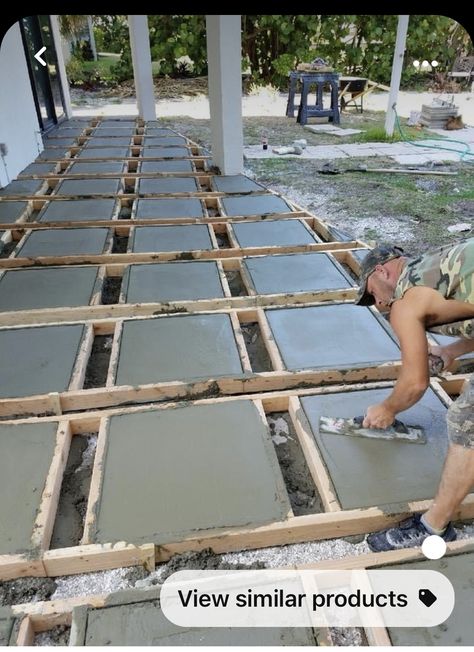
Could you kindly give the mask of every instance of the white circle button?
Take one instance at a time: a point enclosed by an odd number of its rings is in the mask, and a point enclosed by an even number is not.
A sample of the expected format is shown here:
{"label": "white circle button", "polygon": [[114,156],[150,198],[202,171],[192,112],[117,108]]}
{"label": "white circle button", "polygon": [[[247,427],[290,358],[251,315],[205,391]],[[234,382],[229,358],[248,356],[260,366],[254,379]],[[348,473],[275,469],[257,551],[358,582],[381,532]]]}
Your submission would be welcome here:
{"label": "white circle button", "polygon": [[445,555],[446,549],[446,543],[443,538],[437,535],[429,535],[423,542],[422,547],[422,551],[425,556],[429,559],[434,560],[439,559]]}

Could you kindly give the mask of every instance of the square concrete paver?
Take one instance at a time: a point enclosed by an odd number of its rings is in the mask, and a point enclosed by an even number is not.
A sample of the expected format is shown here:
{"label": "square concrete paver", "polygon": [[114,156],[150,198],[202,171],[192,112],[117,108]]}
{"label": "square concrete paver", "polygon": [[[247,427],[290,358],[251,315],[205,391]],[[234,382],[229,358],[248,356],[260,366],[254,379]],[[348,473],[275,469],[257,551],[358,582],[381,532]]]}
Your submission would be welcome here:
{"label": "square concrete paver", "polygon": [[243,371],[230,319],[227,314],[215,314],[211,315],[184,315],[143,320],[125,321],[120,344],[120,352],[115,385],[135,385],[181,380],[193,380],[223,376],[241,375]]}
{"label": "square concrete paver", "polygon": [[132,237],[131,250],[136,253],[153,252],[172,252],[206,250],[210,250],[214,248],[207,225],[196,225],[161,226],[139,227],[135,227],[134,232]]}
{"label": "square concrete paver", "polygon": [[28,201],[2,201],[0,204],[0,222],[5,223],[12,223],[17,221],[24,214],[26,209],[28,205]]}
{"label": "square concrete paver", "polygon": [[283,213],[292,212],[292,208],[281,198],[273,195],[247,195],[243,196],[227,197],[220,198],[225,212],[227,216],[237,216],[262,215],[276,213]]}
{"label": "square concrete paver", "polygon": [[10,639],[15,623],[15,617],[11,608],[12,607],[0,607],[0,647],[8,646]]}
{"label": "square concrete paver", "polygon": [[157,137],[164,137],[176,135],[177,134],[168,128],[159,127],[148,122],[145,127],[145,134],[150,135]]}
{"label": "square concrete paver", "polygon": [[95,129],[91,134],[93,138],[104,137],[110,137],[114,138],[127,137],[131,138],[136,133],[136,129],[133,127],[125,127],[121,128],[111,127],[106,126],[102,127],[95,127]]}
{"label": "square concrete paver", "polygon": [[[114,600],[115,596],[111,595],[107,607],[100,609],[76,609],[73,614],[73,626],[77,636],[73,644],[77,646],[183,646],[196,649],[202,646],[275,646],[313,646],[317,645],[313,631],[305,628],[273,627],[259,628],[255,627],[241,628],[214,627],[206,628],[183,628],[170,622],[160,609],[159,592],[152,598],[150,589],[142,598],[137,591],[127,601],[127,594],[132,592],[123,592]],[[115,601],[110,605],[111,599]]]}
{"label": "square concrete paver", "polygon": [[55,138],[52,137],[44,139],[44,147],[67,147],[77,145],[77,138],[73,137],[67,137]]}
{"label": "square concrete paver", "polygon": [[[195,178],[191,177],[169,177],[171,178],[155,179],[139,179],[138,184],[138,194],[180,193],[195,193],[201,190],[200,189]],[[201,215],[202,213],[202,205],[201,208]]]}
{"label": "square concrete paver", "polygon": [[45,148],[38,156],[36,160],[38,161],[45,160],[53,160],[55,161],[63,159],[68,158],[70,149],[65,148]]}
{"label": "square concrete paver", "polygon": [[250,401],[234,401],[226,403],[185,407],[111,417],[106,458],[103,467],[103,483],[97,514],[96,542],[101,543],[125,540],[134,543],[178,541],[198,530],[213,528],[257,525],[286,519],[290,508],[288,497],[269,432],[254,404]]}
{"label": "square concrete paver", "polygon": [[31,175],[54,174],[56,169],[57,164],[53,163],[30,163],[19,175],[19,177]]}
{"label": "square concrete paver", "polygon": [[266,256],[244,259],[243,264],[248,273],[255,291],[259,294],[269,294],[287,292],[297,292],[344,288],[350,288],[352,284],[343,270],[333,258],[323,253],[303,253],[301,254],[279,255]]}
{"label": "square concrete paver", "polygon": [[90,147],[84,149],[76,155],[75,159],[94,159],[121,158],[125,158],[130,156],[130,147]]}
{"label": "square concrete paver", "polygon": [[319,433],[319,417],[326,416],[349,418],[365,414],[368,407],[384,400],[391,393],[389,389],[358,391],[307,397],[301,399],[302,405],[310,423],[313,434],[320,450],[342,507],[346,509],[374,506],[390,506],[401,511],[407,502],[434,498],[447,449],[446,407],[430,388],[416,405],[398,414],[397,418],[409,425],[417,425],[424,428],[428,443],[421,445],[399,441],[386,441],[323,433]]}
{"label": "square concrete paver", "polygon": [[107,173],[111,173],[122,174],[125,169],[125,163],[118,161],[74,161],[64,174],[65,177],[71,174],[95,174],[99,175]]}
{"label": "square concrete paver", "polygon": [[45,181],[41,179],[19,179],[13,181],[4,187],[0,189],[0,197],[6,197],[16,195],[33,195],[41,190],[45,183]]}
{"label": "square concrete paver", "polygon": [[266,190],[264,186],[255,182],[244,175],[241,174],[235,175],[222,176],[216,175],[212,177],[212,184],[214,189],[219,192],[232,193],[242,193]]}
{"label": "square concrete paver", "polygon": [[[141,265],[137,264],[131,265],[124,280],[123,290],[126,303],[158,302],[181,300],[211,299],[224,296],[217,265],[215,261],[188,261],[186,262],[177,262]],[[1,280],[0,282],[0,304],[1,302]]]}
{"label": "square concrete paver", "polygon": [[167,160],[165,161],[141,161],[139,164],[139,171],[143,173],[179,172],[193,172],[193,165],[191,160]]}
{"label": "square concrete paver", "polygon": [[156,146],[160,147],[169,146],[176,146],[185,145],[187,141],[185,137],[181,136],[174,135],[164,136],[156,136],[149,134],[144,137],[143,142],[144,147]]}
{"label": "square concrete paver", "polygon": [[112,198],[106,198],[102,199],[73,199],[66,201],[52,201],[44,205],[39,214],[38,221],[43,222],[68,221],[107,220],[112,219],[116,208],[116,200]]}
{"label": "square concrete paver", "polygon": [[156,199],[138,199],[135,211],[133,218],[137,219],[160,218],[177,218],[181,217],[192,218],[201,218],[205,215],[202,204],[199,198],[160,198]]}
{"label": "square concrete paver", "polygon": [[75,255],[91,255],[103,253],[106,245],[109,234],[108,230],[104,228],[88,228],[76,229],[53,229],[37,230],[26,236],[24,243],[16,253],[16,257],[60,256]]}
{"label": "square concrete paver", "polygon": [[0,279],[0,310],[5,311],[89,305],[95,289],[98,269],[95,265],[91,267],[73,267],[43,268],[8,270]]}
{"label": "square concrete paver", "polygon": [[467,646],[463,649],[471,649],[474,642],[474,629],[472,619],[472,605],[474,601],[474,589],[473,585],[474,567],[474,553],[469,553],[452,556],[446,556],[439,560],[433,561],[427,560],[403,564],[384,566],[384,570],[408,570],[414,572],[418,570],[428,570],[437,571],[449,579],[455,591],[455,603],[453,611],[446,621],[435,627],[425,628],[410,627],[402,628],[388,628],[389,635],[393,645],[410,647],[425,646],[434,646],[434,649],[449,649],[453,646]]}
{"label": "square concrete paver", "polygon": [[108,179],[66,179],[61,181],[56,188],[55,193],[57,195],[85,196],[90,195],[99,195],[103,194],[114,195],[118,193],[121,187],[121,180],[110,178]]}
{"label": "square concrete paver", "polygon": [[304,225],[301,220],[293,219],[282,219],[280,220],[269,220],[254,222],[238,222],[232,223],[232,229],[239,245],[244,248],[249,247],[284,246],[311,244],[322,241],[315,235],[313,236]]}
{"label": "square concrete paver", "polygon": [[45,394],[55,391],[61,392],[67,390],[70,382],[73,369],[83,333],[84,325],[60,325],[0,330],[0,398],[28,396],[38,394]]}
{"label": "square concrete paver", "polygon": [[0,502],[0,554],[26,553],[33,549],[31,540],[46,480],[51,464],[56,443],[57,424],[51,423],[9,425],[0,424],[0,490],[2,498]]}
{"label": "square concrete paver", "polygon": [[84,144],[84,148],[99,147],[122,147],[131,145],[131,136],[119,137],[100,137],[95,135],[90,137],[88,141]]}
{"label": "square concrete paver", "polygon": [[166,147],[153,146],[151,147],[145,147],[142,149],[141,156],[143,158],[185,158],[191,156],[191,150],[185,147],[174,146]]}
{"label": "square concrete paver", "polygon": [[369,309],[351,304],[339,304],[311,307],[265,310],[276,343],[287,369],[294,370],[312,368],[354,368],[367,366],[371,367],[385,362],[400,360],[400,350],[388,332]]}
{"label": "square concrete paver", "polygon": [[66,124],[60,127],[53,132],[52,131],[52,136],[56,137],[68,137],[72,136],[76,137],[81,135],[89,124],[83,123],[83,127],[79,126],[69,126],[71,122],[69,119]]}

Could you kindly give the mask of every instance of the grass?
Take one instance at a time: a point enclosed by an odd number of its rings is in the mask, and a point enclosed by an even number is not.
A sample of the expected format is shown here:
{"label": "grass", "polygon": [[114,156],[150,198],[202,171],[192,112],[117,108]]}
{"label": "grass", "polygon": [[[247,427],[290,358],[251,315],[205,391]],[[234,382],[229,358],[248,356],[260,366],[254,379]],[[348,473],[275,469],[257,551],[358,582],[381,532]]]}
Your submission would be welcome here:
{"label": "grass", "polygon": [[82,62],[83,69],[86,71],[90,71],[98,69],[101,74],[106,74],[110,73],[110,67],[117,63],[118,59],[110,57],[105,57],[103,58],[99,56],[98,61],[86,61]]}

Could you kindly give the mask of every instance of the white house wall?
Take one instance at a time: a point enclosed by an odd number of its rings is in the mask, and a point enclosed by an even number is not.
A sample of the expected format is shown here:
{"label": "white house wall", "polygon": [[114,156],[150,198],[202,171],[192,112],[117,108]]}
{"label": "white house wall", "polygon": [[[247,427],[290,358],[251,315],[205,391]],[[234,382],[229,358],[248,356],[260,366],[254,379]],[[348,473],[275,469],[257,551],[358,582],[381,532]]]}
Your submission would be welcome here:
{"label": "white house wall", "polygon": [[7,153],[0,161],[0,186],[4,186],[14,179],[29,164],[37,157],[42,145],[39,127],[21,35],[19,24],[15,23],[6,33],[1,43],[0,50],[0,143],[4,143],[7,148]]}

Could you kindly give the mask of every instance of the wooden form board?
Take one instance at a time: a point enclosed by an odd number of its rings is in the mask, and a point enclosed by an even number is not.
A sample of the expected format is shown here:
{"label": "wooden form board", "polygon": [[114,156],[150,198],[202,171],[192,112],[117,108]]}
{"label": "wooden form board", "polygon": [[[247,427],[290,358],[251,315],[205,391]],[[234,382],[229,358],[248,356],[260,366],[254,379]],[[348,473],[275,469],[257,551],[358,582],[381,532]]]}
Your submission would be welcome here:
{"label": "wooden form board", "polygon": [[[64,413],[74,410],[104,407],[132,402],[139,403],[155,400],[191,399],[205,393],[229,395],[252,392],[273,391],[298,387],[303,383],[319,385],[357,382],[363,380],[389,380],[397,377],[400,367],[399,361],[342,367],[291,371],[286,370],[277,347],[273,339],[266,314],[262,309],[221,310],[219,314],[228,314],[231,320],[234,337],[238,345],[243,374],[198,380],[178,380],[133,386],[111,384],[118,362],[119,348],[123,319],[114,318],[100,321],[75,322],[85,324],[89,333],[87,347],[82,347],[77,357],[76,365],[83,371],[67,392],[0,399],[0,417],[13,416],[28,413],[36,414],[47,413]],[[114,340],[109,368],[108,387],[81,389],[92,346],[93,335],[114,335]],[[262,334],[264,345],[272,362],[273,370],[259,373],[251,372],[246,346],[241,332],[240,324],[258,322]],[[379,324],[391,338],[389,326],[374,308],[369,309]],[[158,316],[142,317],[133,316],[127,320],[167,319],[169,312]],[[216,312],[200,311],[199,315],[212,314]]]}
{"label": "wooden form board", "polygon": [[[300,390],[198,400],[191,404],[198,405],[229,401],[252,400],[264,416],[274,412],[288,411],[292,420],[308,467],[325,509],[323,513],[289,517],[285,520],[254,528],[244,527],[199,531],[183,540],[156,546],[152,543],[139,546],[128,545],[123,542],[112,542],[105,544],[89,544],[54,550],[45,549],[35,558],[18,555],[5,555],[0,557],[0,579],[5,580],[23,576],[54,576],[80,573],[132,565],[144,564],[151,568],[156,562],[165,561],[175,554],[191,551],[198,551],[210,547],[217,553],[339,537],[369,532],[394,524],[409,513],[425,511],[430,504],[429,500],[409,502],[404,513],[391,513],[376,506],[359,509],[342,510],[316,443],[302,414],[300,399],[305,396],[362,389],[391,388],[391,382],[357,384],[351,387],[338,385]],[[155,410],[175,409],[177,403],[153,404],[148,405],[71,414],[58,417],[37,417],[5,422],[9,424],[55,422],[74,436],[92,432],[101,432],[110,416]],[[96,481],[91,483],[88,514],[92,514],[99,490],[102,460],[99,449],[95,462]],[[464,501],[453,519],[472,518],[474,514],[474,495],[470,494]],[[450,402],[449,398],[437,382],[432,381],[431,387],[443,401]],[[53,486],[60,486],[63,467],[62,463],[57,465],[57,475]],[[52,514],[60,495],[56,492],[48,507],[48,512]]]}

